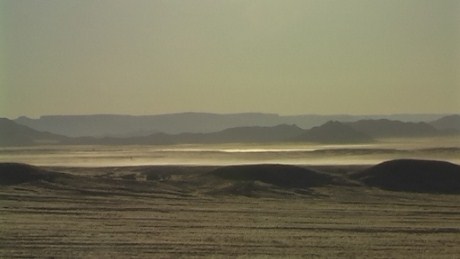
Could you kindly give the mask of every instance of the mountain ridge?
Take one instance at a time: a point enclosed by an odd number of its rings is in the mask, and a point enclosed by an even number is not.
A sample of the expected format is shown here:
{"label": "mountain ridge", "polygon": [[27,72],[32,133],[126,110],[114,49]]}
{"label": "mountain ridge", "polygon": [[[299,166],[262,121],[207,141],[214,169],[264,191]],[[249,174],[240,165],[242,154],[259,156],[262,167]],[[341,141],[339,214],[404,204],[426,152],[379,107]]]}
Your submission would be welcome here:
{"label": "mountain ridge", "polygon": [[298,137],[296,139],[300,141],[305,141],[321,143],[362,143],[371,142],[375,141],[371,137],[366,134],[354,129],[346,124],[338,121],[330,121],[320,126],[314,127]]}
{"label": "mountain ridge", "polygon": [[439,133],[434,127],[429,124],[425,122],[404,122],[392,120],[384,119],[371,120],[367,119],[368,120],[361,120],[353,122],[345,123],[349,126],[355,130],[363,133],[375,138],[405,137],[426,137],[438,135]]}
{"label": "mountain ridge", "polygon": [[11,120],[4,118],[0,118],[0,146],[26,146],[40,144],[57,144],[66,139],[68,137],[47,132],[38,131],[22,125],[18,124]]}
{"label": "mountain ridge", "polygon": [[295,115],[280,115],[272,113],[237,113],[227,114],[207,113],[190,112],[186,113],[182,113],[151,115],[121,115],[111,114],[89,115],[45,115],[37,119],[33,119],[22,116],[13,121],[23,125],[41,131],[45,131],[71,137],[79,137],[90,136],[97,137],[120,136],[145,136],[152,132],[162,132],[170,134],[191,133],[210,133],[234,127],[257,126],[274,126],[282,124],[295,124],[304,129],[308,129],[313,127],[322,125],[328,121],[334,120],[344,122],[350,122],[365,119],[377,119],[384,118],[405,121],[433,121],[442,117],[442,114],[384,115],[317,115],[313,114]]}
{"label": "mountain ridge", "polygon": [[431,122],[430,123],[432,126],[439,130],[456,131],[460,131],[460,115],[456,114],[452,115],[448,115]]}
{"label": "mountain ridge", "polygon": [[112,136],[98,137],[91,136],[77,137],[68,137],[51,133],[38,131],[19,124],[8,119],[1,119],[0,124],[0,145],[7,146],[35,145],[39,144],[78,145],[160,145],[183,144],[211,144],[234,143],[259,143],[304,142],[328,144],[339,144],[370,143],[383,138],[395,138],[430,137],[445,136],[452,133],[437,129],[425,122],[404,122],[385,119],[373,120],[362,120],[351,122],[330,121],[310,129],[304,129],[295,124],[281,124],[273,126],[251,126],[233,127],[209,133],[196,133],[190,132],[174,134],[162,132],[157,132],[143,136],[116,137]]}

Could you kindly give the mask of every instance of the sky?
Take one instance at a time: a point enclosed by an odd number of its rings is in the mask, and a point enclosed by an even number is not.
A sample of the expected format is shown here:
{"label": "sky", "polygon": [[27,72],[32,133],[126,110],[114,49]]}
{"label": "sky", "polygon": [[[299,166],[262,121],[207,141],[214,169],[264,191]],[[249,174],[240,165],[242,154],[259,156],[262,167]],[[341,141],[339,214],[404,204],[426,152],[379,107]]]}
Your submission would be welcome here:
{"label": "sky", "polygon": [[0,117],[14,118],[23,115],[31,117],[54,114],[125,114],[140,115],[185,112],[212,112],[219,113],[264,112],[283,114],[383,114],[408,113],[460,113],[460,1],[456,0],[275,0],[65,0],[34,1],[30,0],[0,0]]}

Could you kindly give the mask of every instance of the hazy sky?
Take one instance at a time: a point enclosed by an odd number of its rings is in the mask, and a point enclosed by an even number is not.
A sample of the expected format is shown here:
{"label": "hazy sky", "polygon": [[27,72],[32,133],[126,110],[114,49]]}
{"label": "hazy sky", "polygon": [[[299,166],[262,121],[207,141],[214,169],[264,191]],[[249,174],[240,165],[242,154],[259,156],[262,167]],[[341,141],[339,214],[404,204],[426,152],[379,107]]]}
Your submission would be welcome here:
{"label": "hazy sky", "polygon": [[179,1],[169,0],[50,0],[44,1],[22,0],[0,0],[0,117],[33,116],[49,114],[79,114],[102,113],[147,114],[193,111],[226,113],[255,111],[288,114],[316,113],[321,114],[342,113],[361,114],[406,113],[460,113],[460,0],[346,0],[302,0],[296,1],[276,0],[186,0]]}

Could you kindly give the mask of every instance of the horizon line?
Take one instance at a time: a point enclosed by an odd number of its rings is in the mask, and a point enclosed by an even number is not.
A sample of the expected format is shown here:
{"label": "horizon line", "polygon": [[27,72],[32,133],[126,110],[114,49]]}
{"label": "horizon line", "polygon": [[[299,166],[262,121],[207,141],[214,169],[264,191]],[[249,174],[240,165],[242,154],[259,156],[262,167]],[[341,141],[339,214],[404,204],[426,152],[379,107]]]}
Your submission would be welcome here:
{"label": "horizon line", "polygon": [[437,116],[460,115],[460,111],[458,112],[418,112],[410,113],[412,112],[392,113],[377,113],[367,114],[345,113],[327,113],[323,114],[319,113],[306,113],[286,114],[270,112],[217,112],[195,111],[191,111],[187,112],[185,111],[183,112],[153,113],[151,114],[138,114],[116,113],[97,113],[53,114],[45,114],[33,116],[27,115],[21,115],[13,117],[5,116],[1,116],[1,118],[6,118],[12,120],[23,118],[34,119],[40,119],[46,117],[62,117],[66,116],[71,117],[98,116],[116,116],[139,117],[161,116],[178,115],[194,114],[213,115],[247,115],[251,114],[256,115],[268,115],[282,117],[312,116],[342,116],[361,117],[384,116]]}

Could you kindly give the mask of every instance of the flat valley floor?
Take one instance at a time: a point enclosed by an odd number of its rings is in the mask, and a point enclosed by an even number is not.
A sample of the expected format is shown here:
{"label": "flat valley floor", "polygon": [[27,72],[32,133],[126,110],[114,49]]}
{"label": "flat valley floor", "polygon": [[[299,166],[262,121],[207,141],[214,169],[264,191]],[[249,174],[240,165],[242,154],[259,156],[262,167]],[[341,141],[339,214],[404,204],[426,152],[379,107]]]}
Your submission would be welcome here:
{"label": "flat valley floor", "polygon": [[460,195],[432,194],[387,191],[343,180],[341,176],[362,168],[358,166],[328,166],[312,168],[335,177],[334,184],[303,189],[278,187],[258,181],[232,181],[219,179],[206,173],[216,169],[212,167],[146,166],[140,167],[74,168],[48,168],[48,170],[62,172],[61,176],[48,179],[0,185],[0,258],[47,258],[125,258],[232,257],[269,257],[310,258],[314,257],[345,258],[457,258],[460,254]]}

